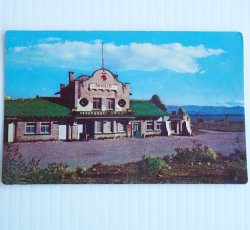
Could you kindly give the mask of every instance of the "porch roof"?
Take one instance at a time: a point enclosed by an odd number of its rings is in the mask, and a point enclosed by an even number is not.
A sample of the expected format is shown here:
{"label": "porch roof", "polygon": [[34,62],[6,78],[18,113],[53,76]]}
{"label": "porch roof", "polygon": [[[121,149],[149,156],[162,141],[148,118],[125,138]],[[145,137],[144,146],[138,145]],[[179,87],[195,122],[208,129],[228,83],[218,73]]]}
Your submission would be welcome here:
{"label": "porch roof", "polygon": [[148,116],[169,116],[169,113],[166,111],[165,111],[160,108],[154,103],[150,100],[130,100],[130,107],[135,116],[139,117]]}
{"label": "porch roof", "polygon": [[5,100],[4,105],[4,116],[7,117],[66,117],[70,116],[71,112],[71,110],[65,107],[49,101],[45,100],[41,98],[33,98],[31,99],[25,99],[9,100]]}
{"label": "porch roof", "polygon": [[[5,100],[4,107],[4,116],[7,117],[49,117],[69,117],[76,114],[72,113],[71,109],[54,102],[41,98],[33,98],[29,99]],[[94,114],[97,112],[85,112],[82,116],[98,116],[102,115],[114,117],[119,116],[136,117],[159,116],[169,116],[168,112],[163,110],[160,108],[150,100],[130,100],[130,105],[131,111],[124,114],[121,112],[112,113],[110,112],[105,112],[105,114]]]}

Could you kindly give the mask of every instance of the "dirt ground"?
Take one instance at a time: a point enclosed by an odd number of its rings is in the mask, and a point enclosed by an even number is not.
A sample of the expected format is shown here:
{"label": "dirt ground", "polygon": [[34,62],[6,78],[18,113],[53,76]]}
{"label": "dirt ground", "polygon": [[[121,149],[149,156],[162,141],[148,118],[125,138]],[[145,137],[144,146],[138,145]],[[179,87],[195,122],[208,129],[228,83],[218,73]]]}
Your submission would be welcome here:
{"label": "dirt ground", "polygon": [[33,157],[41,159],[40,166],[47,166],[48,163],[57,162],[57,163],[62,162],[68,164],[70,168],[74,168],[78,165],[87,168],[97,163],[101,163],[110,165],[117,164],[123,164],[129,162],[133,162],[141,160],[142,156],[164,156],[174,154],[177,147],[192,147],[198,144],[208,145],[214,150],[223,154],[224,155],[228,155],[234,152],[236,140],[238,138],[241,148],[245,149],[245,132],[227,132],[203,131],[200,135],[188,137],[189,136],[159,137],[152,137],[143,139],[133,138],[112,139],[106,140],[91,140],[88,142],[79,141],[69,142],[60,141],[38,142],[15,143],[11,145],[14,147],[18,147],[20,153],[28,160]]}

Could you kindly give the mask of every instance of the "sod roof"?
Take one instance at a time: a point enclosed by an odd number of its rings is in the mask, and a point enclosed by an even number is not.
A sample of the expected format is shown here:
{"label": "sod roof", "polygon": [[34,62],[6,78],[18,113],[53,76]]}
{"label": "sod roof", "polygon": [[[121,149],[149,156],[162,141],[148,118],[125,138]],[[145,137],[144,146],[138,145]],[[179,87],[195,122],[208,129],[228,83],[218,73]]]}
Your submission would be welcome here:
{"label": "sod roof", "polygon": [[70,109],[52,102],[45,100],[41,98],[35,98],[31,99],[25,99],[9,100],[5,100],[4,109],[4,113],[5,117],[65,117],[69,116],[71,112]]}
{"label": "sod roof", "polygon": [[150,100],[132,100],[131,99],[130,104],[131,109],[135,116],[139,117],[142,116],[167,116],[169,115],[168,112],[165,111],[161,109],[154,103]]}

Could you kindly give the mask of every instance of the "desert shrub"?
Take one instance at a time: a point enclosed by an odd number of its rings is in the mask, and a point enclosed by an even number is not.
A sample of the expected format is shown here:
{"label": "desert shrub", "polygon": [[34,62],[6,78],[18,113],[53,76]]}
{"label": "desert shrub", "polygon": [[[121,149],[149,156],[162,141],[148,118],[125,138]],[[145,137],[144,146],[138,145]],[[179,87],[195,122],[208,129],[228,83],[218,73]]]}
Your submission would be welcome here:
{"label": "desert shrub", "polygon": [[37,159],[33,158],[28,162],[25,161],[24,157],[19,151],[18,147],[13,146],[15,147],[9,145],[8,147],[7,145],[5,152],[3,156],[3,183],[8,184],[21,183],[31,179],[32,182],[32,176],[37,172],[40,170],[39,167],[40,159]]}
{"label": "desert shrub", "polygon": [[236,136],[235,141],[233,144],[234,149],[234,153],[230,155],[235,158],[239,158],[244,161],[246,161],[246,152],[245,147],[244,149],[240,143],[240,140],[238,136],[237,138]]}
{"label": "desert shrub", "polygon": [[242,183],[246,183],[247,181],[247,169],[246,154],[246,150],[240,147],[239,141],[236,137],[236,142],[234,152],[233,154],[229,155],[228,159],[229,159],[228,163],[227,172],[228,177],[231,182]]}
{"label": "desert shrub", "polygon": [[7,184],[24,183],[53,183],[60,183],[63,179],[67,179],[73,177],[73,171],[69,169],[67,165],[62,163],[53,163],[49,164],[46,168],[39,168],[40,159],[32,158],[29,162],[25,161],[24,157],[19,151],[18,147],[9,145],[6,145],[3,156],[3,175],[2,179],[3,183]]}
{"label": "desert shrub", "polygon": [[207,162],[213,162],[215,161],[217,156],[216,152],[215,152],[210,148],[207,146],[197,146],[199,147],[193,149],[195,149],[196,156],[195,154],[195,159],[196,161]]}
{"label": "desert shrub", "polygon": [[81,167],[82,166],[77,165],[76,169],[75,170],[75,175],[78,177],[83,177],[86,173],[86,169]]}
{"label": "desert shrub", "polygon": [[176,151],[176,155],[174,156],[174,160],[181,163],[186,163],[191,162],[195,160],[195,154],[188,148],[176,148],[175,151]]}
{"label": "desert shrub", "polygon": [[243,160],[239,158],[235,158],[235,159],[229,161],[227,169],[227,173],[230,181],[235,182],[242,183],[246,183],[247,181],[247,168],[246,161]]}
{"label": "desert shrub", "polygon": [[25,171],[25,166],[26,166],[23,155],[19,152],[18,148],[11,148],[10,146],[6,146],[6,151],[4,151],[3,158],[3,167],[2,172],[3,176],[2,179],[3,183],[7,184],[11,184],[15,183],[15,181],[19,180],[22,178]]}
{"label": "desert shrub", "polygon": [[34,176],[40,181],[46,183],[58,183],[62,182],[62,180],[70,176],[71,175],[71,171],[69,170],[67,165],[62,163],[50,163],[47,168],[37,171]]}
{"label": "desert shrub", "polygon": [[142,170],[147,173],[149,174],[153,174],[158,173],[165,167],[166,167],[166,161],[159,157],[146,157],[148,158],[143,157],[142,163],[141,167],[142,165]]}
{"label": "desert shrub", "polygon": [[213,162],[216,160],[217,154],[210,148],[208,146],[196,145],[195,147],[191,148],[177,148],[175,149],[176,153],[175,157],[174,155],[174,160],[178,162],[185,163],[196,162],[202,162],[206,163],[209,162]]}

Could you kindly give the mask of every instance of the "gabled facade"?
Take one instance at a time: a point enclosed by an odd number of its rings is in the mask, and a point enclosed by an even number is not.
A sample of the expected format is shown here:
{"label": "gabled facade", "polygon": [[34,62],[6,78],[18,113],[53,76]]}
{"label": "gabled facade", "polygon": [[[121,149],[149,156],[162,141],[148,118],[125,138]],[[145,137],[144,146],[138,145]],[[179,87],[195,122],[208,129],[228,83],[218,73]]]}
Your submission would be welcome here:
{"label": "gabled facade", "polygon": [[[5,142],[21,141],[72,140],[83,140],[113,138],[134,137],[138,138],[159,135],[169,135],[173,134],[182,135],[191,135],[191,128],[184,131],[186,126],[184,124],[190,124],[189,116],[178,111],[178,116],[174,114],[169,115],[167,111],[152,100],[130,100],[130,87],[129,83],[123,83],[118,80],[118,76],[106,69],[102,68],[97,70],[90,76],[82,75],[75,79],[73,72],[69,72],[68,81],[68,85],[60,84],[60,91],[55,94],[61,95],[57,97],[47,97],[19,100],[5,100]],[[178,130],[172,125],[177,123],[182,126]]]}

